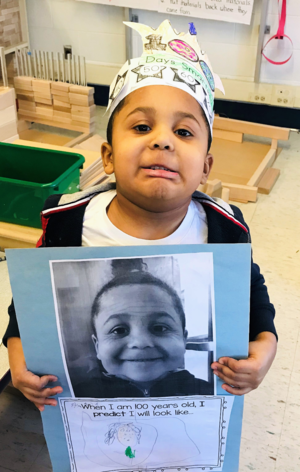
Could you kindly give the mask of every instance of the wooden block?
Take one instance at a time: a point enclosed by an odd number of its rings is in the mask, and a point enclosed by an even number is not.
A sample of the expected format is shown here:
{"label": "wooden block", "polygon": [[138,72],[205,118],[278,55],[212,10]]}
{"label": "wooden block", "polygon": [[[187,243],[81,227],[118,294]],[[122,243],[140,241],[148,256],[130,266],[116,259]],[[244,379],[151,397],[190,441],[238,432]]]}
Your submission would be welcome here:
{"label": "wooden block", "polygon": [[69,93],[69,97],[70,103],[74,105],[78,105],[84,107],[88,107],[94,104],[94,100],[92,96],[86,95],[77,94],[73,93]]}
{"label": "wooden block", "polygon": [[74,127],[81,128],[81,129],[87,131],[92,131],[94,123],[87,123],[76,121],[72,119],[72,124]]}
{"label": "wooden block", "polygon": [[34,97],[37,97],[47,99],[52,99],[52,95],[50,90],[46,90],[42,91],[43,90],[37,91],[35,89],[34,93]]}
{"label": "wooden block", "polygon": [[14,119],[13,121],[7,123],[1,126],[0,127],[0,141],[6,140],[13,136],[17,135],[18,134],[17,127],[17,123]]}
{"label": "wooden block", "polygon": [[81,116],[85,116],[90,117],[95,116],[96,112],[96,105],[92,105],[88,107],[73,105],[71,107],[71,113],[75,115]]}
{"label": "wooden block", "polygon": [[68,120],[71,124],[71,114],[67,112],[63,111],[64,112],[55,110],[53,112],[53,119],[58,119],[58,121],[64,120],[64,119]]}
{"label": "wooden block", "polygon": [[93,96],[95,91],[93,87],[84,86],[76,85],[70,85],[69,92],[84,95],[91,95]]}
{"label": "wooden block", "polygon": [[61,99],[59,98],[58,97],[63,97],[67,99],[68,100],[69,100],[69,96],[67,90],[66,92],[64,91],[59,90],[51,88],[51,91],[53,96],[57,96],[57,100],[58,99]]}
{"label": "wooden block", "polygon": [[96,121],[96,117],[92,117],[84,115],[79,115],[73,114],[71,111],[72,120],[84,123],[94,123]]}
{"label": "wooden block", "polygon": [[73,139],[65,144],[66,148],[67,147],[79,149],[81,148],[77,146],[81,145],[79,144],[85,141],[90,137],[92,136],[92,133],[82,133],[82,134]]}
{"label": "wooden block", "polygon": [[36,101],[34,99],[34,94],[33,92],[29,92],[27,93],[32,93],[32,97],[31,95],[26,95],[18,94],[17,99],[20,100],[32,102]]}
{"label": "wooden block", "polygon": [[26,90],[31,91],[33,90],[32,85],[32,77],[20,76],[14,78],[14,85],[16,89]]}
{"label": "wooden block", "polygon": [[37,116],[36,112],[31,111],[27,110],[25,111],[19,110],[18,113],[18,119],[34,122],[37,117]]}
{"label": "wooden block", "polygon": [[0,126],[1,126],[8,123],[12,121],[17,121],[17,116],[16,109],[14,105],[11,106],[2,110],[0,110]]}
{"label": "wooden block", "polygon": [[213,131],[213,136],[214,138],[218,138],[241,143],[243,142],[243,133],[239,133],[230,131],[227,131],[215,129]]}
{"label": "wooden block", "polygon": [[280,170],[270,167],[272,168],[267,169],[267,170],[258,184],[258,192],[263,194],[267,194],[268,195],[274,186],[280,174]]}
{"label": "wooden block", "polygon": [[210,196],[212,197],[216,197],[221,198],[222,188],[222,184],[221,180],[217,179],[215,179],[211,181],[208,181],[206,186],[205,193]]}
{"label": "wooden block", "polygon": [[19,119],[28,121],[32,122],[36,122],[42,124],[46,124],[44,125],[59,127],[65,129],[81,132],[94,132],[96,127],[92,124],[89,128],[85,127],[83,123],[80,123],[80,125],[76,124],[73,122],[70,123],[68,120],[64,120],[64,122],[60,121],[57,121],[60,119],[56,118],[55,120],[45,119],[41,117],[35,113],[29,112],[27,112],[25,116],[25,114],[18,113],[18,117]]}
{"label": "wooden block", "polygon": [[19,109],[21,109],[25,111],[27,110],[31,111],[35,111],[36,109],[36,103],[34,102],[23,100],[18,100]]}
{"label": "wooden block", "polygon": [[69,94],[67,93],[62,94],[64,95],[58,95],[55,93],[54,92],[56,91],[52,91],[52,95],[54,100],[60,101],[66,103],[70,104],[69,103]]}
{"label": "wooden block", "polygon": [[3,248],[34,248],[42,233],[41,229],[32,228],[19,225],[12,224],[0,222],[0,246]]}
{"label": "wooden block", "polygon": [[97,152],[97,151],[100,152],[102,144],[107,141],[99,135],[97,134],[93,136],[77,144],[76,143],[76,148],[79,149],[85,149]]}
{"label": "wooden block", "polygon": [[43,116],[47,119],[51,119],[53,116],[53,110],[52,106],[43,105],[39,105],[36,107],[36,111],[37,115]]}
{"label": "wooden block", "polygon": [[15,92],[13,88],[3,87],[1,87],[0,90],[0,110],[6,109],[7,108],[13,105],[15,106]]}
{"label": "wooden block", "polygon": [[32,81],[33,90],[35,91],[44,90],[50,91],[51,89],[51,81],[48,80],[34,79]]}
{"label": "wooden block", "polygon": [[70,84],[62,82],[56,81],[58,82],[53,81],[52,83],[51,81],[51,88],[53,91],[55,90],[66,93],[70,91],[69,90]]}
{"label": "wooden block", "polygon": [[214,129],[218,129],[223,130],[250,134],[258,136],[267,137],[272,139],[285,140],[289,140],[290,129],[271,126],[255,123],[224,118],[216,116],[214,120]]}
{"label": "wooden block", "polygon": [[247,185],[241,185],[222,182],[223,188],[228,188],[230,191],[230,200],[240,201],[242,200],[245,202],[256,202],[257,198],[257,187],[251,187]]}
{"label": "wooden block", "polygon": [[48,105],[52,105],[52,99],[46,98],[45,98],[42,96],[36,94],[34,95],[35,101],[35,102],[44,104]]}
{"label": "wooden block", "polygon": [[222,200],[226,202],[227,203],[229,202],[230,194],[230,190],[227,188],[222,188],[222,194],[221,196]]}
{"label": "wooden block", "polygon": [[247,185],[252,186],[256,186],[259,181],[268,168],[272,166],[276,158],[276,149],[270,149],[269,151],[250,179],[247,183]]}
{"label": "wooden block", "polygon": [[61,101],[56,99],[54,95],[53,97],[53,104],[55,107],[59,107],[69,109],[71,113],[71,104],[68,102]]}
{"label": "wooden block", "polygon": [[26,84],[16,83],[14,80],[14,84],[15,88],[20,92],[18,93],[24,93],[24,91],[33,91],[33,89],[32,85],[28,84]]}
{"label": "wooden block", "polygon": [[34,97],[34,93],[33,91],[29,91],[16,88],[15,91],[15,92],[17,96],[17,99],[20,95],[24,96],[31,97],[33,98]]}
{"label": "wooden block", "polygon": [[58,106],[54,105],[53,108],[53,110],[62,112],[67,113],[69,113],[70,118],[71,116],[71,109],[69,108]]}

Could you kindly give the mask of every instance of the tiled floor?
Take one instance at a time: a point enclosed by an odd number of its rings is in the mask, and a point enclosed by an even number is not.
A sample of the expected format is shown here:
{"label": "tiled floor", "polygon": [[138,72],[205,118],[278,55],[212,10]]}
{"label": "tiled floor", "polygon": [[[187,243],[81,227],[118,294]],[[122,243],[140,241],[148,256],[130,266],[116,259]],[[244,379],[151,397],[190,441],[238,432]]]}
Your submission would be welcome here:
{"label": "tiled floor", "polygon": [[[239,472],[299,472],[300,466],[300,234],[300,135],[292,133],[290,141],[283,144],[284,149],[277,160],[276,167],[281,169],[281,175],[275,187],[269,196],[260,195],[257,204],[239,205],[244,213],[245,217],[251,228],[255,261],[260,265],[266,279],[272,301],[275,305],[277,310],[276,324],[279,335],[278,353],[272,368],[260,388],[246,396]],[[10,388],[0,395],[0,472],[50,472],[51,467],[43,436],[39,412],[28,402]],[[7,281],[5,262],[0,262],[0,318],[4,319],[5,306],[10,297]],[[98,131],[104,136],[106,117],[101,117],[103,111],[99,110]]]}

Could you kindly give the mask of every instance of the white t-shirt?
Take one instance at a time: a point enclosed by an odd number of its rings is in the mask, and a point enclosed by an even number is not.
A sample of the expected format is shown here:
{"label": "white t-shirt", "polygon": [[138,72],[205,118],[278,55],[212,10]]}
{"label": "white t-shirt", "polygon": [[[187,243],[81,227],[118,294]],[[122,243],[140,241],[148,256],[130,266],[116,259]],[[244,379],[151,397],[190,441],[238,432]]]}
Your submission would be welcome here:
{"label": "white t-shirt", "polygon": [[202,206],[199,202],[192,200],[188,208],[187,214],[181,224],[172,234],[165,238],[156,240],[146,240],[133,237],[119,230],[109,219],[107,215],[107,208],[116,195],[116,190],[109,190],[111,191],[101,193],[90,200],[86,209],[83,222],[82,242],[82,246],[128,246],[151,245],[188,244],[200,244],[207,243],[207,236],[208,232],[207,225],[206,214]]}

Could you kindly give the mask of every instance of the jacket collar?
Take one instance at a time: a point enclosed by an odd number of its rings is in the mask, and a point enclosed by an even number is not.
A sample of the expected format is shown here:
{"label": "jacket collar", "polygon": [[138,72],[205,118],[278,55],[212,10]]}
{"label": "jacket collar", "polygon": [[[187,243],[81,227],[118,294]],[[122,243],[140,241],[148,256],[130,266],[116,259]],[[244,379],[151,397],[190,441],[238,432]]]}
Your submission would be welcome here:
{"label": "jacket collar", "polygon": [[[107,191],[116,189],[116,183],[107,183],[107,184],[95,186],[83,191],[73,194],[68,194],[60,196],[55,196],[49,203],[41,213],[43,226],[49,236],[46,246],[81,246],[82,227],[84,214],[87,205],[94,196]],[[212,198],[200,192],[195,191],[192,198],[201,203],[206,213],[208,228],[208,243],[245,243],[250,242],[249,231],[238,208],[225,204],[221,200]],[[54,220],[49,216],[57,214]],[[58,238],[58,226],[59,228],[59,241]]]}

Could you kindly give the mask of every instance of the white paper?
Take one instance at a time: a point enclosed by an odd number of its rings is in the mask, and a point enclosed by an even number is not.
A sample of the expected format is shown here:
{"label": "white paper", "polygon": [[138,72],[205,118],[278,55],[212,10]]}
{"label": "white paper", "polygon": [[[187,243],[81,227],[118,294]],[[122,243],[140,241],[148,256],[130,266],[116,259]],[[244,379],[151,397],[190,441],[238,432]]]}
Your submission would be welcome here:
{"label": "white paper", "polygon": [[254,0],[142,0],[144,1],[136,0],[76,0],[80,1],[125,7],[142,9],[162,12],[167,14],[186,16],[193,18],[202,18],[246,24],[250,24],[254,2]]}
{"label": "white paper", "polygon": [[87,472],[143,471],[161,469],[175,469],[190,468],[198,470],[208,470],[221,471],[226,447],[227,434],[234,397],[230,396],[192,396],[194,397],[125,399],[113,399],[109,400],[60,398],[60,404],[68,446],[72,471]]}

